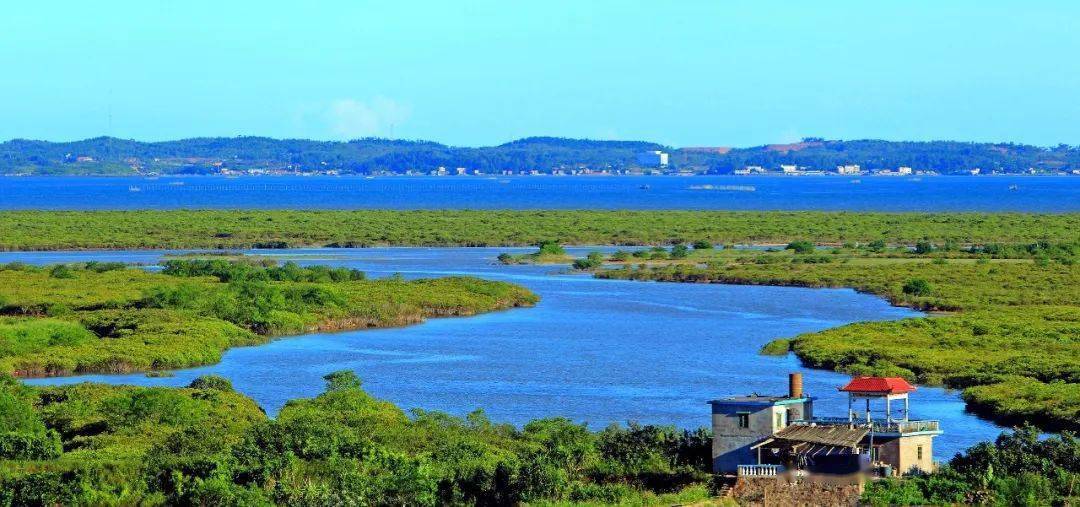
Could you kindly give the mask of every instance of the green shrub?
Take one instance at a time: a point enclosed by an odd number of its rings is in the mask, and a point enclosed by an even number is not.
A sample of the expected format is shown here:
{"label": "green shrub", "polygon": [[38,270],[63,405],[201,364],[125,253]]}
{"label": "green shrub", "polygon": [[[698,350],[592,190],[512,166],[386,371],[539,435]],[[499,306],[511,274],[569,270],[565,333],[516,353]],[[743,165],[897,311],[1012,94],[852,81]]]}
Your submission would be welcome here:
{"label": "green shrub", "polygon": [[937,249],[933,243],[926,241],[920,241],[915,244],[914,251],[917,254],[926,254],[934,252]]}
{"label": "green shrub", "polygon": [[788,243],[785,249],[789,250],[793,250],[797,254],[809,254],[815,252],[815,247],[814,242],[802,240],[801,240]]}
{"label": "green shrub", "polygon": [[584,258],[575,259],[572,264],[573,269],[580,270],[586,270],[600,268],[603,264],[603,256],[601,252],[591,252]]}
{"label": "green shrub", "polygon": [[559,256],[566,255],[565,249],[556,241],[542,241],[537,245],[539,248],[539,254],[542,255]]}
{"label": "green shrub", "polygon": [[905,294],[916,296],[929,296],[932,292],[931,284],[924,279],[917,278],[911,279],[904,283],[901,291]]}
{"label": "green shrub", "polygon": [[68,266],[63,264],[59,264],[52,267],[49,271],[49,276],[53,278],[62,279],[70,279],[75,277],[73,270]]}
{"label": "green shrub", "polygon": [[196,389],[205,389],[229,392],[235,391],[230,380],[224,377],[217,375],[203,375],[194,379],[188,386],[189,388]]}
{"label": "green shrub", "polygon": [[63,450],[60,436],[54,430],[42,433],[22,433],[14,432],[0,433],[0,460],[6,459],[13,460],[47,460],[59,458]]}

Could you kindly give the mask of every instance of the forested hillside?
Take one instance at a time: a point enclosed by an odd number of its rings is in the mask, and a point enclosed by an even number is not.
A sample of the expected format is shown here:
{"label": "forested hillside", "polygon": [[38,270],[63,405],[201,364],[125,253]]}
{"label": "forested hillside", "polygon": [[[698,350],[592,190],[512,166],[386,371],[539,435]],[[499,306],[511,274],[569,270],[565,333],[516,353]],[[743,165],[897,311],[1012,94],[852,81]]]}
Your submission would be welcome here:
{"label": "forested hillside", "polygon": [[837,141],[809,138],[798,143],[741,148],[673,148],[650,142],[581,140],[547,137],[532,137],[490,147],[454,147],[431,142],[367,138],[344,142],[295,139],[280,140],[261,137],[200,138],[160,142],[144,142],[101,137],[73,142],[50,142],[18,139],[0,143],[0,174],[215,174],[227,171],[337,172],[345,174],[428,172],[443,166],[451,171],[459,167],[484,172],[578,169],[621,171],[636,168],[637,153],[649,150],[663,150],[672,154],[668,170],[690,170],[700,173],[724,174],[748,166],[760,166],[768,170],[779,170],[780,164],[791,164],[813,170],[832,170],[838,165],[857,164],[866,169],[894,169],[901,166],[943,173],[963,173],[975,167],[987,172],[1053,172],[1080,169],[1080,148],[1063,145],[1044,147],[1006,143],[999,144],[946,141],[922,142],[900,142],[873,140]]}

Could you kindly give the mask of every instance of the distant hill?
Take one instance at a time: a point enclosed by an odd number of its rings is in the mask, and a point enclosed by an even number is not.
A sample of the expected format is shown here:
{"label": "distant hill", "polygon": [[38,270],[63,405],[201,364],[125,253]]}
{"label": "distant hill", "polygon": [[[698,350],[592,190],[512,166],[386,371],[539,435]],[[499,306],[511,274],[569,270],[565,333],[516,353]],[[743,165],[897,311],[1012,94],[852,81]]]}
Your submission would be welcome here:
{"label": "distant hill", "polygon": [[732,149],[719,156],[701,156],[700,152],[682,150],[673,154],[674,162],[685,164],[708,164],[712,171],[722,173],[748,166],[757,166],[774,169],[785,163],[821,170],[832,170],[838,165],[857,164],[866,169],[894,169],[901,166],[911,167],[916,170],[932,170],[944,173],[961,173],[977,167],[986,172],[995,171],[1011,173],[1024,172],[1032,168],[1040,172],[1069,171],[1080,168],[1080,147],[1059,146],[1050,148],[1008,143],[976,143],[949,141],[903,142],[875,140],[838,141],[808,138],[799,143]]}
{"label": "distant hill", "polygon": [[1051,148],[1014,144],[969,143],[949,141],[901,142],[874,140],[839,141],[809,138],[798,143],[769,145],[749,148],[703,147],[675,149],[655,143],[638,141],[605,141],[548,137],[530,137],[491,147],[454,147],[432,142],[368,138],[344,142],[256,137],[200,138],[159,142],[145,142],[104,137],[71,142],[53,142],[16,139],[0,144],[0,174],[209,174],[233,171],[316,172],[335,171],[345,174],[428,172],[444,166],[451,172],[459,167],[486,172],[566,169],[635,170],[637,153],[658,149],[671,153],[670,170],[690,170],[701,173],[726,173],[751,165],[776,171],[782,163],[820,170],[832,170],[838,165],[857,164],[866,169],[892,169],[903,166],[946,173],[961,173],[976,167],[989,171],[1016,173],[1033,168],[1041,172],[1080,170],[1080,149],[1062,145]]}

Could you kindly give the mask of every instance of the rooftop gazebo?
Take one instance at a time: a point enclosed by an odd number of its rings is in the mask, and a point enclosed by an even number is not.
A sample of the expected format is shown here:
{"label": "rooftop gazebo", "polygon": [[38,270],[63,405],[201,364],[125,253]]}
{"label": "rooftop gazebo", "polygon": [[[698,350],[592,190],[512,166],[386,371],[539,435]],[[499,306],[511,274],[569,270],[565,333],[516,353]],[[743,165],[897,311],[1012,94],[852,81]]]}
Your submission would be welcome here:
{"label": "rooftop gazebo", "polygon": [[856,400],[866,400],[866,422],[871,424],[870,405],[871,400],[884,399],[885,403],[886,423],[893,423],[892,400],[903,400],[903,416],[901,421],[909,421],[909,403],[908,394],[917,389],[901,377],[873,377],[865,376],[854,378],[846,385],[840,388],[840,391],[848,393],[849,407],[849,422],[856,423],[856,414],[854,406]]}

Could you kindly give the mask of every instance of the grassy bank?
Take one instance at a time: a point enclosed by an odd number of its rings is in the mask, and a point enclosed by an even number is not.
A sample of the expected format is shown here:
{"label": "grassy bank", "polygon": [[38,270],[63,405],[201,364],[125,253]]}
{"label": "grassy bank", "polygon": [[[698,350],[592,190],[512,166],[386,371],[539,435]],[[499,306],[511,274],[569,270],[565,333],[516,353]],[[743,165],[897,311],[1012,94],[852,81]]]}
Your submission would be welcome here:
{"label": "grassy bank", "polygon": [[1080,418],[1080,266],[1069,257],[1052,260],[1042,257],[1022,259],[953,259],[908,253],[886,258],[861,250],[839,249],[832,251],[798,254],[793,251],[698,251],[679,261],[652,261],[648,264],[625,263],[621,268],[597,271],[597,277],[678,282],[747,284],[813,287],[848,287],[881,296],[898,305],[938,312],[928,317],[889,322],[858,323],[774,342],[762,349],[766,354],[793,351],[808,365],[856,374],[900,375],[921,383],[959,388],[971,409],[1004,423],[1030,422],[1049,430],[1075,429]]}
{"label": "grassy bank", "polygon": [[959,243],[1028,242],[1049,239],[1074,242],[1080,240],[1080,214],[888,213],[806,212],[625,211],[465,211],[461,210],[407,211],[368,210],[350,211],[184,211],[10,211],[0,212],[0,250],[220,248],[401,245],[416,246],[489,246],[534,245],[551,239],[566,244],[669,244],[673,242],[705,240],[716,244],[785,242],[808,237],[820,243],[868,242],[913,243],[922,240]]}
{"label": "grassy bank", "polygon": [[172,260],[161,274],[113,264],[62,265],[40,268],[14,264],[0,266],[0,372],[24,376],[46,376],[93,372],[113,373],[180,368],[215,363],[229,347],[263,343],[275,336],[316,331],[407,325],[431,317],[467,315],[535,303],[536,296],[519,286],[464,277],[404,281],[399,279],[365,280],[362,272],[321,267],[302,268],[293,264],[239,263],[220,260]]}

